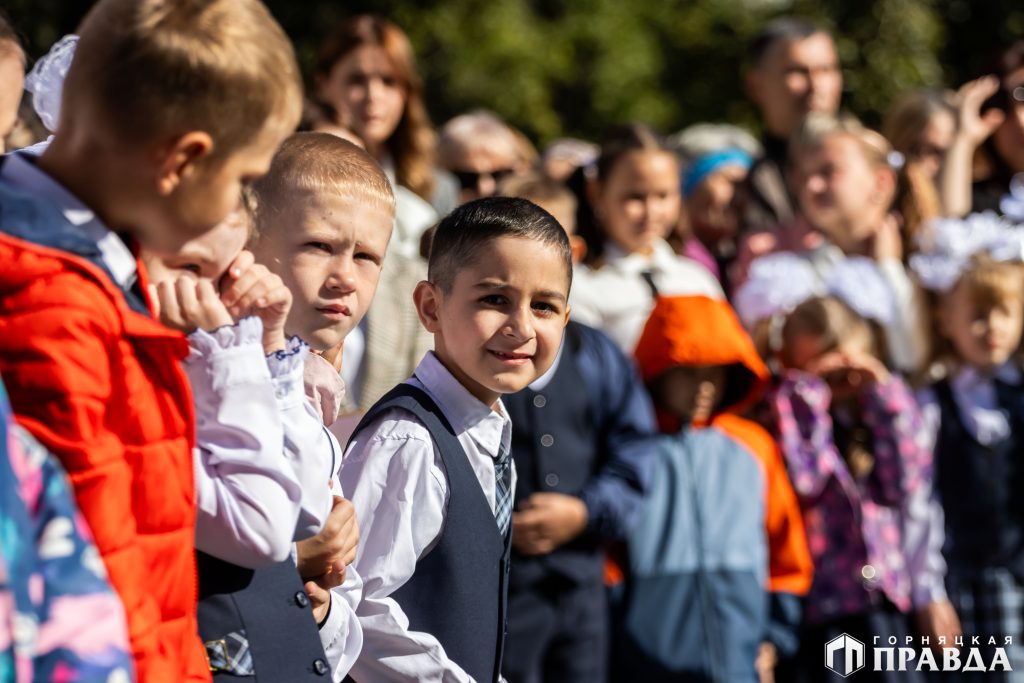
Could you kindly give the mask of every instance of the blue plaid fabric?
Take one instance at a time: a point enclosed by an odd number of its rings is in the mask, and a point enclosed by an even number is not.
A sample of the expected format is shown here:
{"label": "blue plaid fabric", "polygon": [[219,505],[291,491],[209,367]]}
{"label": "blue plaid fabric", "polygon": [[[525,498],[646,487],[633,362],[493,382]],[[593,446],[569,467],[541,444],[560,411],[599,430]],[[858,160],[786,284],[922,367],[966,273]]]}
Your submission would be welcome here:
{"label": "blue plaid fabric", "polygon": [[209,663],[209,668],[213,672],[237,676],[255,676],[255,671],[253,661],[245,630],[227,634],[224,638],[205,642],[205,646]]}
{"label": "blue plaid fabric", "polygon": [[511,520],[512,498],[511,476],[512,472],[512,460],[510,451],[503,442],[500,447],[498,456],[495,460],[495,478],[496,482],[495,493],[496,502],[495,511],[495,516],[498,527],[503,537],[508,533]]}
{"label": "blue plaid fabric", "polygon": [[987,662],[991,661],[992,648],[985,646],[990,636],[995,636],[1002,647],[1005,636],[1013,637],[1013,644],[1005,648],[1013,672],[960,672],[955,680],[960,683],[977,681],[981,683],[1005,682],[1010,683],[1024,683],[1024,591],[1024,587],[1010,571],[1004,568],[989,568],[982,571],[980,575],[967,579],[961,579],[953,573],[947,576],[948,595],[959,617],[967,648],[970,636],[978,636],[982,644],[980,648]]}

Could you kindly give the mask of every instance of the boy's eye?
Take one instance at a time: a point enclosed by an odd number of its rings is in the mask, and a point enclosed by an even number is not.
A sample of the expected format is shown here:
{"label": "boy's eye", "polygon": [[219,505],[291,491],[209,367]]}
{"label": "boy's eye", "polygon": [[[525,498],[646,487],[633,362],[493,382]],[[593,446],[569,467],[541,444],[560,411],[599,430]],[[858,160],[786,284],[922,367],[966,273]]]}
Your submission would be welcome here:
{"label": "boy's eye", "polygon": [[368,261],[374,264],[380,264],[381,259],[373,254],[366,252],[356,252],[353,257],[356,260],[361,260]]}
{"label": "boy's eye", "polygon": [[499,306],[504,304],[507,302],[507,298],[504,296],[496,294],[482,296],[479,301],[482,303],[490,305]]}
{"label": "boy's eye", "polygon": [[532,307],[536,310],[546,314],[551,314],[558,313],[558,307],[548,302],[535,302]]}
{"label": "boy's eye", "polygon": [[201,274],[201,269],[200,265],[193,263],[188,263],[177,266],[177,269],[193,273],[197,275]]}
{"label": "boy's eye", "polygon": [[310,241],[312,242],[308,242],[303,246],[319,251],[330,254],[333,251],[330,245],[322,242]]}

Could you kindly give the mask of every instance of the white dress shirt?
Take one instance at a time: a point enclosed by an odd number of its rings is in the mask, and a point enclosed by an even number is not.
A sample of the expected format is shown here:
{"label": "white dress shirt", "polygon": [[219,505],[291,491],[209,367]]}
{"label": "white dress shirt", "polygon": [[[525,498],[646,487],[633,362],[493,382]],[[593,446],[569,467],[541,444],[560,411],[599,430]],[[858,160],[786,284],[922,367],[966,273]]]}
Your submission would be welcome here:
{"label": "white dress shirt", "polygon": [[665,240],[658,240],[653,244],[651,254],[628,254],[612,243],[606,244],[601,266],[595,269],[582,265],[575,267],[570,298],[572,319],[600,329],[610,336],[627,355],[631,355],[654,304],[654,295],[641,273],[649,270],[659,294],[672,296],[683,295],[704,296],[719,299],[725,296],[718,281],[708,270],[693,260],[677,255]]}
{"label": "white dress shirt", "polygon": [[[237,565],[255,568],[282,561],[290,555],[303,492],[282,451],[284,436],[279,413],[281,398],[275,397],[275,388],[268,363],[264,359],[261,320],[251,317],[209,333],[200,329],[189,335],[190,355],[183,365],[192,387],[196,411],[197,439],[194,462],[197,503],[196,549]],[[299,387],[301,392],[301,355],[298,359]],[[282,363],[277,370],[287,372]],[[305,353],[305,347],[296,350]]]}
{"label": "white dress shirt", "polygon": [[[443,529],[449,491],[444,466],[427,427],[402,410],[392,410],[383,415],[351,441],[340,471],[341,484],[355,507],[360,524],[362,542],[354,565],[363,581],[362,599],[357,610],[364,637],[362,653],[352,670],[353,678],[377,682],[463,682],[473,680],[455,663],[449,659],[437,639],[429,633],[410,631],[407,616],[391,595],[413,576],[417,562],[437,544]],[[500,401],[491,409],[466,391],[431,351],[422,359],[409,383],[426,391],[450,422],[491,507],[495,508],[495,461],[501,447],[510,448],[511,424]]]}
{"label": "white dress shirt", "polygon": [[[1011,384],[1020,384],[1022,372],[1012,363],[1006,363],[993,373],[984,374],[970,367],[964,367],[958,370],[948,382],[961,419],[967,432],[982,445],[989,446],[1010,436],[1011,428],[1008,413],[999,407],[994,383],[996,379]],[[928,389],[919,393],[918,397],[929,432],[938,435],[940,411],[934,390]]]}

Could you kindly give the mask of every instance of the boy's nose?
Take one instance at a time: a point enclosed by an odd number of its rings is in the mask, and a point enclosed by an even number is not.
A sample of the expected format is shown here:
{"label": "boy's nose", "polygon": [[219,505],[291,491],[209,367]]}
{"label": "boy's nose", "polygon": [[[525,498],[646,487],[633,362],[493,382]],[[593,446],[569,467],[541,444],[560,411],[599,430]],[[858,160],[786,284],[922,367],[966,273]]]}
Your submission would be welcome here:
{"label": "boy's nose", "polygon": [[356,282],[355,277],[354,265],[351,258],[346,256],[338,259],[332,265],[326,283],[327,287],[334,290],[348,292],[354,290]]}
{"label": "boy's nose", "polygon": [[504,331],[510,336],[523,340],[527,340],[533,337],[534,333],[532,316],[528,308],[518,308],[510,315]]}

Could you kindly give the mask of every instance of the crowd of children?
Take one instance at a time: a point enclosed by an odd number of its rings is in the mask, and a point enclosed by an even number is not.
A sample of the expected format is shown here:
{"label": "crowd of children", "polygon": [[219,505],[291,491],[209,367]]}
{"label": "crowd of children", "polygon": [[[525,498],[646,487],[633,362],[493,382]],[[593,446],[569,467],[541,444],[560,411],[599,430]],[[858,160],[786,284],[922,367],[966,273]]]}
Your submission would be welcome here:
{"label": "crowd of children", "polygon": [[[0,681],[399,681],[547,683],[616,681],[803,682],[843,680],[857,661],[822,659],[837,638],[918,644],[946,664],[960,641],[978,637],[985,670],[948,673],[950,680],[1024,680],[1024,505],[1013,492],[1024,485],[1024,364],[1024,42],[1011,47],[958,93],[913,92],[893,106],[881,135],[839,110],[843,76],[830,34],[802,18],[770,22],[751,45],[745,85],[765,124],[761,141],[729,124],[698,124],[667,139],[640,122],[617,127],[599,145],[565,138],[539,155],[525,136],[485,109],[460,115],[433,132],[410,40],[386,18],[351,17],[329,36],[317,58],[307,97],[291,42],[259,0],[99,0],[78,28],[24,75],[28,61],[13,28],[0,18],[0,247]],[[857,680],[926,680],[921,666],[886,672],[869,660]],[[22,91],[52,135],[33,140]]]}

